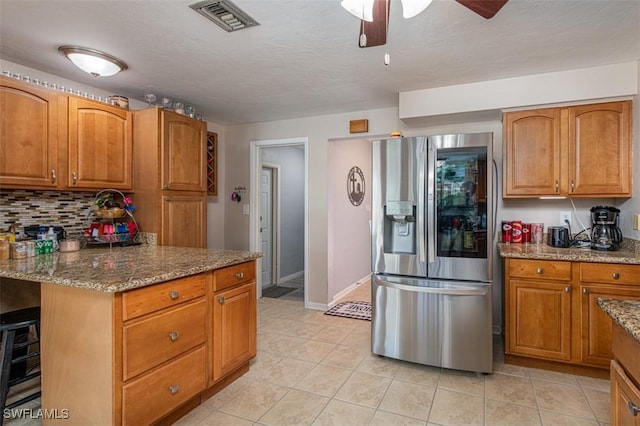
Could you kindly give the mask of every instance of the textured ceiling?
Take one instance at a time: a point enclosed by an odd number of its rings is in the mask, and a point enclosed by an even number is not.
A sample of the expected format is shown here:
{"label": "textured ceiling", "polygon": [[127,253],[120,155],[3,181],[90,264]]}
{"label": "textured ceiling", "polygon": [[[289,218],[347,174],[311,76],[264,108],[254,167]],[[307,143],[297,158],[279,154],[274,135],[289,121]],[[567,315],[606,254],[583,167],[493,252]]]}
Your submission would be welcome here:
{"label": "textured ceiling", "polygon": [[[407,21],[402,18],[400,0],[391,0],[391,14],[387,46],[361,49],[357,45],[359,21],[340,7],[340,0],[233,0],[262,25],[233,33],[227,33],[188,7],[197,0],[81,0],[68,1],[46,0],[0,0],[0,58],[142,101],[145,91],[182,100],[195,106],[205,119],[223,124],[267,121],[397,106],[399,92],[404,91],[640,60],[640,0],[510,0],[492,20],[486,20],[452,0],[436,0],[421,14]],[[113,77],[94,79],[76,68],[56,50],[62,44],[75,44],[105,51],[126,61],[130,69]],[[387,52],[392,60],[387,67],[382,60]]]}

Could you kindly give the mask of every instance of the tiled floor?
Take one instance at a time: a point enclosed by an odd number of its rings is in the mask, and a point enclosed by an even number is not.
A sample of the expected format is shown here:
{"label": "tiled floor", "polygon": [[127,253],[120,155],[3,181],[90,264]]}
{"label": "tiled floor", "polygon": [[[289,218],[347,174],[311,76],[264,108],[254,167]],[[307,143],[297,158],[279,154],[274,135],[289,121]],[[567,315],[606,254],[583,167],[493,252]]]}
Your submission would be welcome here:
{"label": "tiled floor", "polygon": [[[325,315],[321,312],[304,309],[299,301],[263,298],[258,303],[258,354],[248,373],[177,422],[179,426],[229,425],[484,425],[603,425],[609,422],[609,381],[508,365],[502,362],[502,342],[497,338],[495,345],[495,372],[490,376],[418,365],[375,356],[370,353],[370,322]],[[363,284],[341,300],[370,300],[369,284]],[[24,425],[21,421],[11,420],[4,425]]]}

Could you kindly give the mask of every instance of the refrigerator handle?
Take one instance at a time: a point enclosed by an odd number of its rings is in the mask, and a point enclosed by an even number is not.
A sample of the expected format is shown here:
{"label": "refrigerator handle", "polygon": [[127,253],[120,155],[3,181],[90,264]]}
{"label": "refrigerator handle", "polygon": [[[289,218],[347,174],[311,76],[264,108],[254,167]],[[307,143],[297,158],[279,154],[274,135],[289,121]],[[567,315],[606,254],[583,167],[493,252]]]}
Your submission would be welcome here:
{"label": "refrigerator handle", "polygon": [[423,287],[425,286],[408,285],[396,283],[392,283],[378,278],[375,283],[379,286],[418,293],[439,294],[439,295],[458,296],[487,296],[490,287],[487,285],[483,285],[471,288],[467,287],[455,288]]}
{"label": "refrigerator handle", "polygon": [[436,223],[435,201],[436,161],[437,153],[435,149],[429,149],[427,157],[427,186],[426,190],[427,196],[427,211],[425,216],[427,224],[427,243],[428,263],[431,264],[435,262],[436,244]]}
{"label": "refrigerator handle", "polygon": [[419,260],[420,264],[424,265],[426,261],[425,250],[425,224],[426,218],[424,194],[425,194],[425,179],[424,181],[425,156],[428,151],[424,144],[420,144],[418,151],[418,164],[420,165],[420,169],[418,172],[418,195],[419,199],[418,203],[417,220],[418,224],[417,235],[417,243]]}

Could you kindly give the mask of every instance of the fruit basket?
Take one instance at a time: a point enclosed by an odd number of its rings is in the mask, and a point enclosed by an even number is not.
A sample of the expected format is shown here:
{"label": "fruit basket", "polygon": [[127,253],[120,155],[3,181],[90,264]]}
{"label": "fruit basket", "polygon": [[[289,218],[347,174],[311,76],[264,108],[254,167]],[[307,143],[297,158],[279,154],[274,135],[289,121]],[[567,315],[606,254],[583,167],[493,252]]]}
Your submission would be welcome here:
{"label": "fruit basket", "polygon": [[97,193],[93,204],[89,210],[87,221],[89,223],[84,232],[85,238],[89,246],[112,245],[114,244],[125,245],[137,244],[137,239],[139,232],[138,226],[134,217],[133,212],[135,208],[132,203],[131,197],[125,195],[120,191],[112,189],[106,189]]}

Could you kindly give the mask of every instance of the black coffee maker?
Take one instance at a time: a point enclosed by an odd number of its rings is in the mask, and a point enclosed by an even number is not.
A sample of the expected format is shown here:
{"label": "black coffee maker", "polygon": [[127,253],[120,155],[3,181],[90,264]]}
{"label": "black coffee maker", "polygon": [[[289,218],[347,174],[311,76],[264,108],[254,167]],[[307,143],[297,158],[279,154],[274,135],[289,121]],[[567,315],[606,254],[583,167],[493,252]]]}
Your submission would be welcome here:
{"label": "black coffee maker", "polygon": [[590,209],[592,222],[591,231],[591,249],[595,250],[610,251],[618,250],[623,239],[621,231],[618,225],[620,209],[610,206],[595,206]]}

